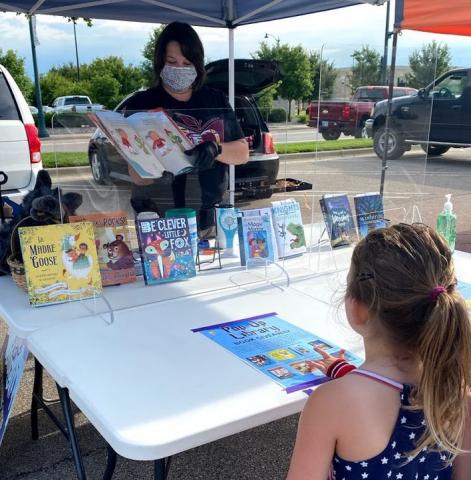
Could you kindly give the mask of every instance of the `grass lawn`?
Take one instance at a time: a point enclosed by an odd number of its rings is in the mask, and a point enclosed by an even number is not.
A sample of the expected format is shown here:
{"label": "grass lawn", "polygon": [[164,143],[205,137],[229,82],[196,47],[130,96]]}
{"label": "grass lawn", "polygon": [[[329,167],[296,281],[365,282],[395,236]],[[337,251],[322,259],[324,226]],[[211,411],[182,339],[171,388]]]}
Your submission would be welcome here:
{"label": "grass lawn", "polygon": [[89,165],[87,153],[85,152],[48,152],[46,153],[42,153],[43,164],[44,168],[66,167],[70,167],[85,166]]}
{"label": "grass lawn", "polygon": [[[303,152],[328,151],[348,149],[367,148],[372,146],[374,142],[370,139],[342,139],[334,141],[317,141],[293,143],[278,143],[275,148],[279,154],[299,153]],[[42,153],[43,163],[44,168],[67,167],[72,167],[85,166],[89,165],[87,152],[49,152],[47,153]]]}
{"label": "grass lawn", "polygon": [[282,154],[322,151],[328,151],[348,149],[367,148],[373,146],[373,139],[339,139],[341,140],[329,141],[312,141],[308,142],[286,143],[281,142],[276,145],[277,153]]}

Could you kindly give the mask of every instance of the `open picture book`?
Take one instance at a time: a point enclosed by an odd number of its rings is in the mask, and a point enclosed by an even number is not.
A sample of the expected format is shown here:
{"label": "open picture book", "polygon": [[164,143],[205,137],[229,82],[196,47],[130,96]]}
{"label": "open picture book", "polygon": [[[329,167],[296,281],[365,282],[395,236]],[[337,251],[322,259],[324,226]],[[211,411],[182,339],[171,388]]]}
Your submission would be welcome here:
{"label": "open picture book", "polygon": [[111,143],[132,167],[141,178],[160,178],[165,170],[176,175],[190,172],[193,168],[192,158],[184,153],[194,146],[186,136],[163,109],[159,109],[149,112],[139,112],[126,117],[119,113],[110,111],[97,111],[89,116],[97,127],[101,129]]}

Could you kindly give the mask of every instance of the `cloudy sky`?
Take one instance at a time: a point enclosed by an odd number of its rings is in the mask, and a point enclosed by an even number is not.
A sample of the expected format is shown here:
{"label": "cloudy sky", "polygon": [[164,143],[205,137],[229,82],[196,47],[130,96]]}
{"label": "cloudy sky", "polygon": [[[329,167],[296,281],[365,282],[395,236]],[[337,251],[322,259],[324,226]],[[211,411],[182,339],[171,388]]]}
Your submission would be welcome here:
{"label": "cloudy sky", "polygon": [[[339,10],[236,28],[235,33],[235,50],[236,58],[249,57],[263,40],[266,33],[270,35],[267,41],[274,42],[274,37],[278,37],[282,43],[301,44],[306,48],[311,50],[320,49],[324,44],[324,56],[333,61],[338,68],[351,65],[351,54],[355,49],[367,44],[382,52],[385,22],[385,7],[375,7],[368,5],[360,5]],[[142,60],[141,51],[154,24],[95,20],[89,29],[83,22],[79,22],[77,29],[80,62],[88,62],[98,56],[115,55],[122,56],[126,63],[139,64]],[[37,16],[37,28],[40,45],[37,50],[40,72],[45,72],[52,66],[75,60],[75,56],[72,24],[62,17]],[[408,56],[413,50],[434,39],[445,42],[451,47],[454,66],[471,66],[471,38],[428,34],[416,32],[404,32],[399,40],[398,65],[408,64]],[[32,67],[28,24],[24,17],[9,13],[0,13],[0,46],[3,50],[14,49],[25,59],[28,73],[32,75]],[[206,49],[206,57],[211,60],[227,57],[228,37],[226,29],[197,28]]]}

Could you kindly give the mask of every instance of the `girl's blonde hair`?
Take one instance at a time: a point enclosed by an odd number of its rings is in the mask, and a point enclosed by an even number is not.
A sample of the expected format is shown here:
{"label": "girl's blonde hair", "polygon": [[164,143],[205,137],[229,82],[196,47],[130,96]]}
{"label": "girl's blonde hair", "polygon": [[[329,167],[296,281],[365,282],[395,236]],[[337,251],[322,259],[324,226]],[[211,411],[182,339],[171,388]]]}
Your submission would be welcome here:
{"label": "girl's blonde hair", "polygon": [[466,414],[466,396],[471,384],[471,325],[465,301],[456,288],[456,279],[450,250],[443,239],[434,230],[423,224],[399,224],[370,232],[356,247],[353,253],[346,295],[362,302],[368,307],[371,316],[391,343],[418,356],[421,363],[421,373],[419,381],[412,392],[411,405],[414,410],[423,410],[427,428],[411,454],[415,454],[425,447],[448,451],[450,462],[461,450]]}

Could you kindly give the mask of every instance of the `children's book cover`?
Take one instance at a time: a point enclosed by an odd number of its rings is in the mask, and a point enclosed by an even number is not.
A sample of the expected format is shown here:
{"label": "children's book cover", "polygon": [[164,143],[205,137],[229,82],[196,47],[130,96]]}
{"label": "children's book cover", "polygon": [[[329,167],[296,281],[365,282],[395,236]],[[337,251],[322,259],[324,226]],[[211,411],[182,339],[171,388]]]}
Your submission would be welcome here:
{"label": "children's book cover", "polygon": [[253,209],[241,211],[238,219],[239,229],[239,247],[241,251],[241,263],[244,267],[248,263],[253,263],[259,261],[265,261],[274,262],[278,260],[277,248],[272,221],[271,212],[269,208],[263,208],[261,209]]}
{"label": "children's book cover", "polygon": [[356,240],[356,231],[349,201],[346,194],[335,194],[331,195],[324,195],[320,200],[320,204],[321,208],[332,247],[336,247],[349,244]]}
{"label": "children's book cover", "polygon": [[68,217],[71,223],[88,221],[94,223],[95,241],[100,272],[103,286],[115,285],[134,282],[136,278],[135,266],[130,239],[127,213],[124,211],[113,211],[115,212],[97,213],[92,213]]}
{"label": "children's book cover", "polygon": [[1,446],[9,419],[12,412],[15,400],[20,384],[24,369],[28,356],[28,350],[26,346],[26,340],[18,337],[11,332],[6,335],[3,346],[0,350],[0,446]]}
{"label": "children's book cover", "polygon": [[[322,359],[321,355],[315,351],[313,347],[320,347],[335,357],[340,357],[340,348],[331,342],[323,339],[298,327],[279,317],[276,311],[256,316],[230,322],[193,329],[193,332],[199,332],[211,340],[240,358],[244,362],[282,386],[288,393],[302,389],[325,382],[329,380],[313,363]],[[345,358],[350,362],[358,366],[364,363],[362,359],[347,351]]]}
{"label": "children's book cover", "polygon": [[384,217],[384,212],[382,196],[376,192],[372,193],[367,193],[356,195],[354,199],[355,210],[359,235],[361,239],[366,236],[369,232],[378,228],[383,228],[387,226]]}
{"label": "children's book cover", "polygon": [[72,223],[32,227],[22,227],[18,228],[25,269],[29,298],[32,306],[39,306],[89,298],[101,295],[102,287],[96,249],[93,224],[89,222]]}
{"label": "children's book cover", "polygon": [[285,199],[287,200],[275,201],[272,202],[272,213],[278,249],[279,258],[284,258],[304,253],[306,250],[306,243],[301,211],[299,203],[293,199]]}
{"label": "children's book cover", "polygon": [[100,128],[110,141],[141,178],[160,178],[164,172],[164,168],[160,161],[155,156],[142,137],[122,114],[116,112],[106,111],[99,111],[90,115],[91,120]]}
{"label": "children's book cover", "polygon": [[182,280],[193,277],[196,273],[187,217],[172,217],[170,218],[144,219],[137,219],[136,223],[138,231],[138,237],[142,259],[144,279],[147,285]]}
{"label": "children's book cover", "polygon": [[193,168],[190,157],[183,152],[194,147],[190,141],[167,114],[163,109],[157,109],[152,111],[136,113],[127,118],[129,122],[143,138],[149,148],[158,159],[166,171],[172,172],[176,175],[191,172]]}

